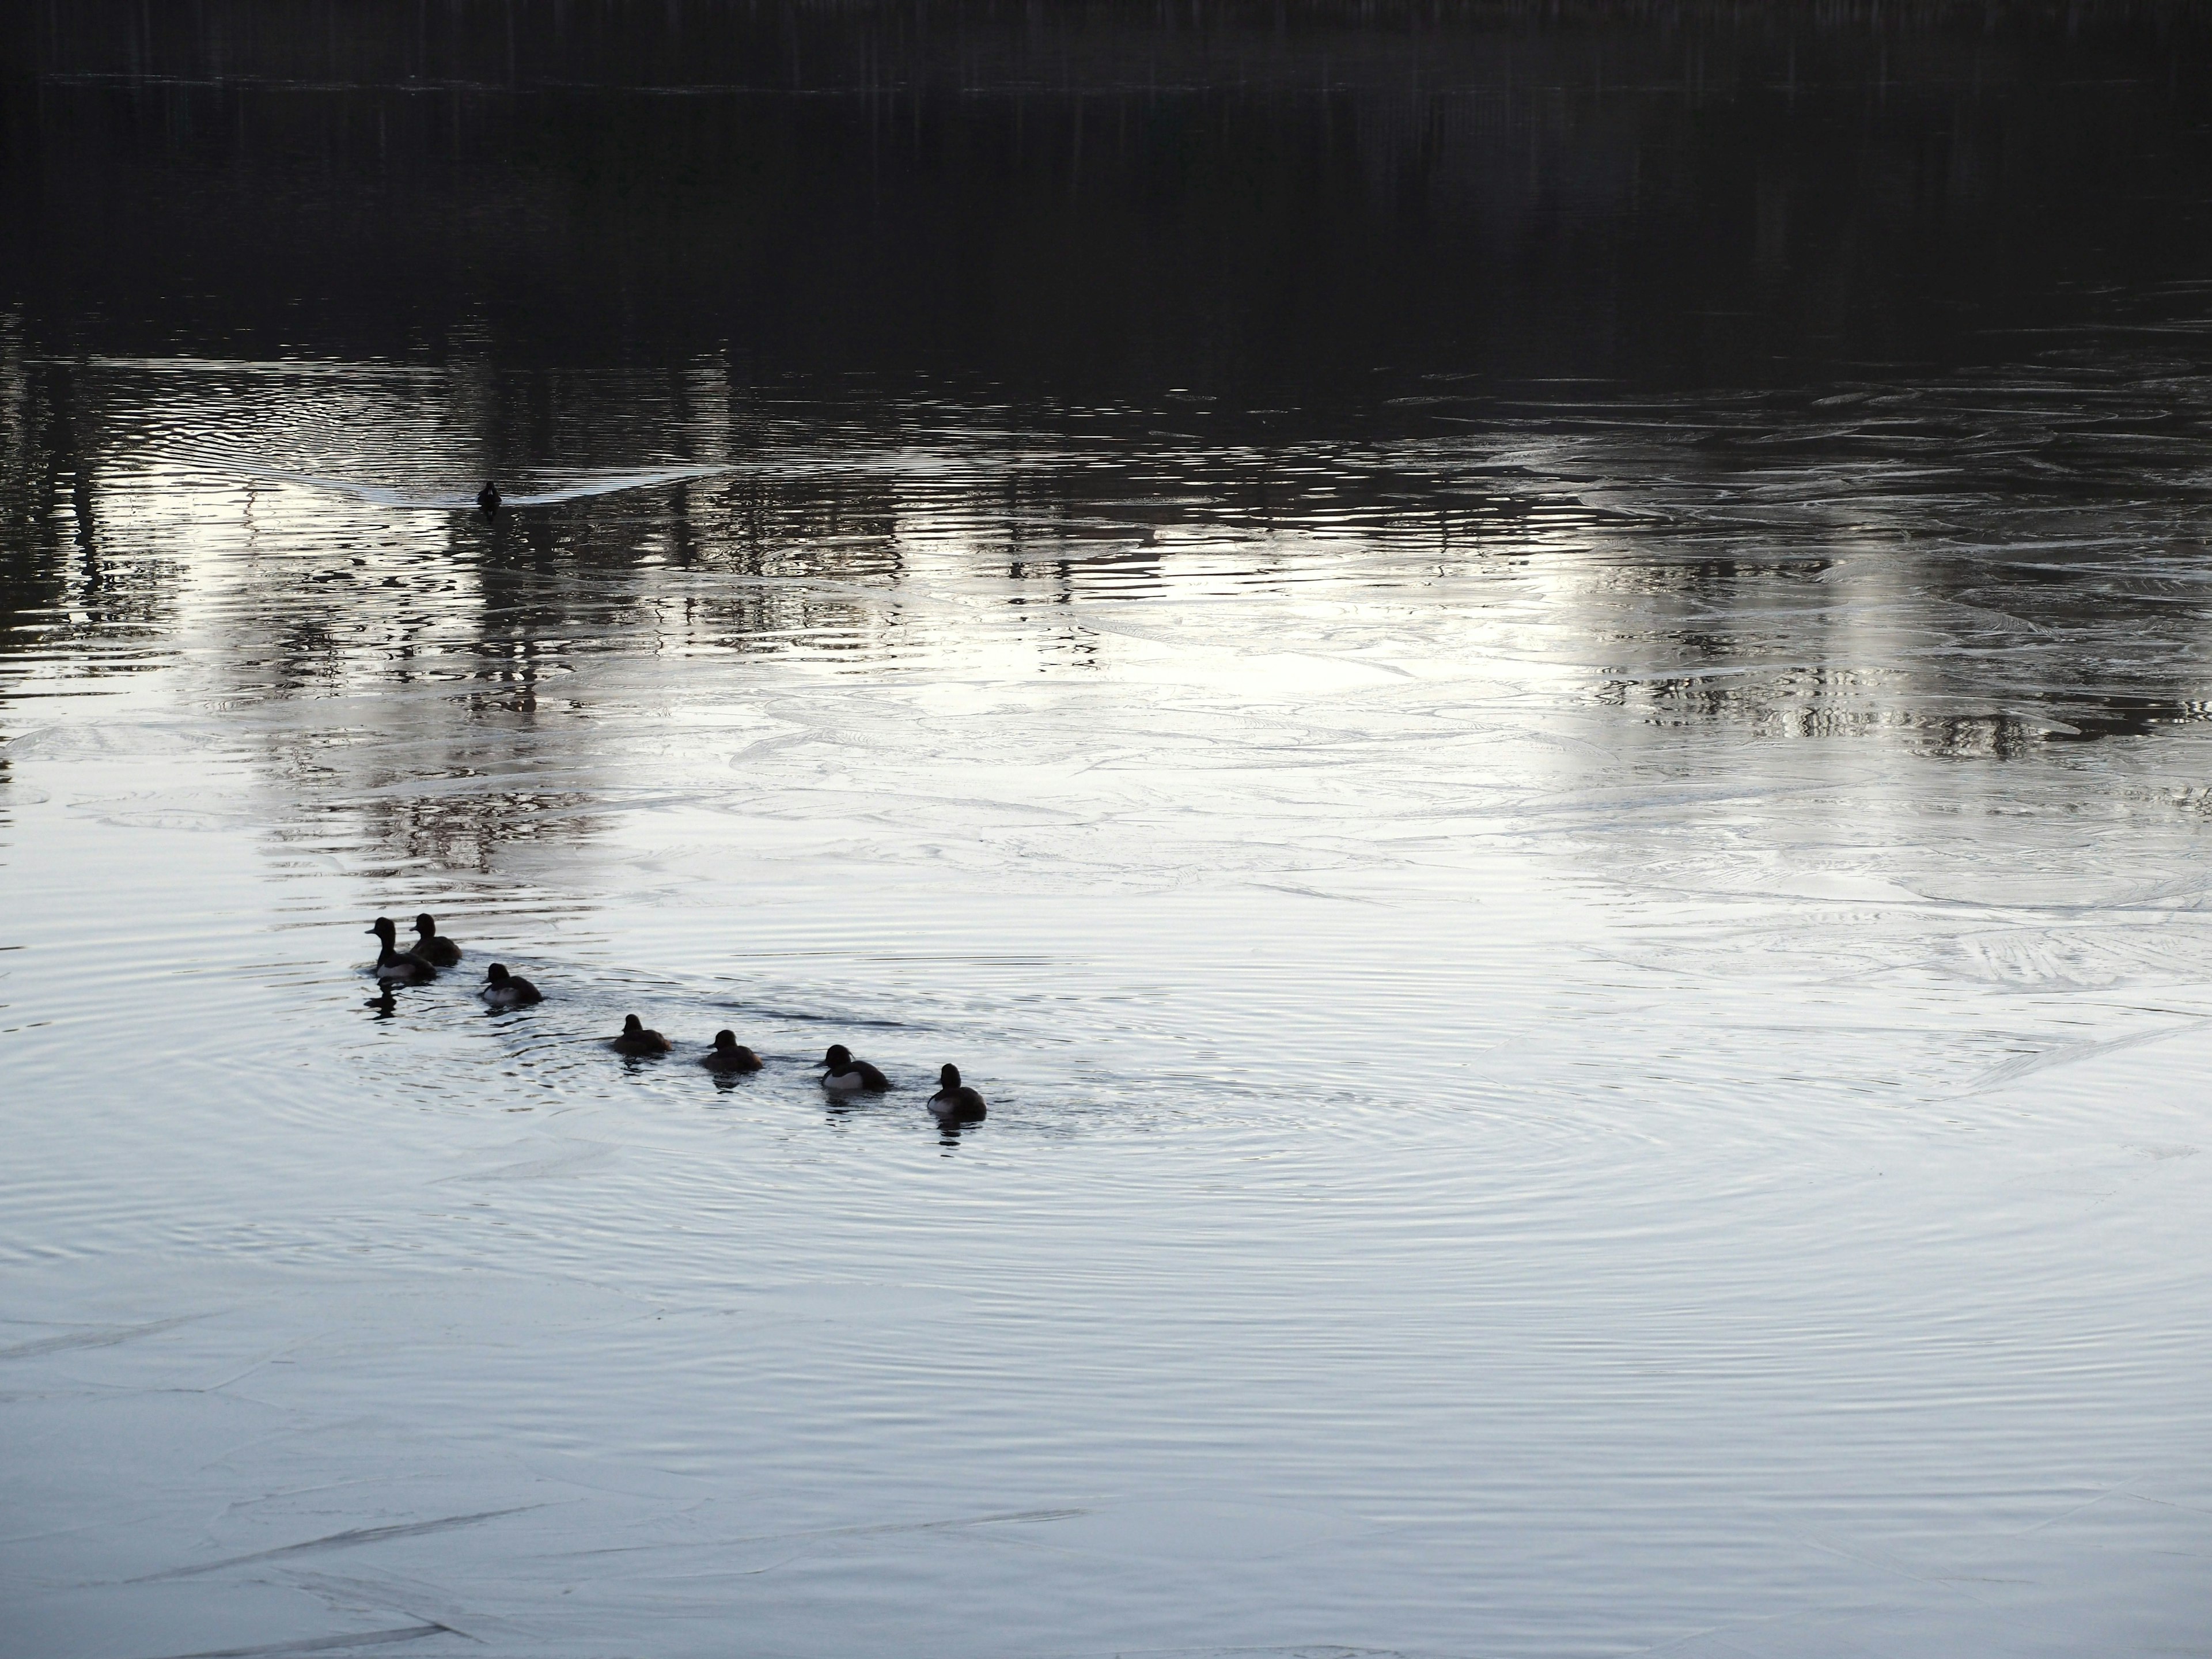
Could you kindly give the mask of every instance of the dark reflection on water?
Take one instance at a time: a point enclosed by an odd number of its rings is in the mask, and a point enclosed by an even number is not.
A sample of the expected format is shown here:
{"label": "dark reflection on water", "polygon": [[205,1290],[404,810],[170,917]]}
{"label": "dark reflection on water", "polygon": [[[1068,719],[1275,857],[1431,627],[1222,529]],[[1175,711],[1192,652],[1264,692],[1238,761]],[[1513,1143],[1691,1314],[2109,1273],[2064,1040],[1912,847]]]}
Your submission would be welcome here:
{"label": "dark reflection on water", "polygon": [[2209,138],[2197,110],[2209,35],[2191,6],[1323,6],[698,5],[645,10],[554,3],[299,7],[277,0],[158,8],[103,0],[16,20],[19,73],[6,83],[8,205],[40,234],[11,240],[5,278],[67,350],[443,358],[487,349],[505,362],[670,362],[714,349],[751,374],[924,368],[1060,391],[1227,389],[1297,404],[1363,391],[1376,369],[1782,383],[1863,362],[1990,361],[1989,330],[2069,325],[2094,313],[2154,327],[2166,320],[2158,284],[2204,270]]}
{"label": "dark reflection on water", "polygon": [[173,564],[149,549],[119,551],[106,544],[95,510],[102,434],[85,424],[100,415],[83,409],[75,377],[59,365],[26,363],[21,317],[0,318],[0,513],[4,513],[5,557],[0,559],[0,649],[18,659],[20,671],[52,682],[149,665],[166,625],[176,573]]}

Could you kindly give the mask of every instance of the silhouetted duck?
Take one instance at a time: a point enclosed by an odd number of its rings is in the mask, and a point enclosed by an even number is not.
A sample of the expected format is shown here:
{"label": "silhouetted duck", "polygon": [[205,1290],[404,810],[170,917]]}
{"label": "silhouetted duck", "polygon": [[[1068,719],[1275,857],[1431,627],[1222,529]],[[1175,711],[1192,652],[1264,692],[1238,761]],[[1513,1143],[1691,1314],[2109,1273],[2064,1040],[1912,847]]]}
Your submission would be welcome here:
{"label": "silhouetted duck", "polygon": [[488,969],[486,983],[479,994],[493,1010],[513,1009],[536,1004],[543,1000],[543,995],[530,981],[512,974],[504,964],[495,963]]}
{"label": "silhouetted duck", "polygon": [[940,1091],[930,1098],[931,1110],[939,1118],[963,1121],[981,1121],[988,1114],[987,1103],[976,1090],[963,1084],[957,1065],[946,1064],[940,1070]]}
{"label": "silhouetted duck", "polygon": [[477,504],[485,516],[489,517],[495,515],[501,504],[501,499],[494,482],[488,480],[477,497]]}
{"label": "silhouetted duck", "polygon": [[854,1060],[845,1045],[831,1045],[824,1057],[825,1072],[821,1080],[823,1087],[834,1092],[883,1092],[890,1087],[885,1076],[872,1064]]}
{"label": "silhouetted duck", "polygon": [[431,964],[414,956],[396,950],[396,926],[389,918],[380,917],[368,932],[380,937],[381,947],[374,971],[380,984],[421,984],[434,978],[436,970]]}
{"label": "silhouetted duck", "polygon": [[716,1033],[713,1048],[699,1062],[711,1070],[722,1073],[754,1072],[762,1068],[763,1062],[758,1055],[748,1047],[737,1043],[733,1031],[724,1030]]}
{"label": "silhouetted duck", "polygon": [[434,917],[426,913],[418,915],[414,924],[417,938],[408,952],[434,968],[450,967],[459,964],[462,954],[459,946],[449,939],[438,935]]}
{"label": "silhouetted duck", "polygon": [[643,1027],[638,1017],[633,1014],[626,1016],[622,1034],[612,1040],[611,1045],[618,1053],[634,1056],[665,1055],[672,1048],[667,1039],[656,1030]]}

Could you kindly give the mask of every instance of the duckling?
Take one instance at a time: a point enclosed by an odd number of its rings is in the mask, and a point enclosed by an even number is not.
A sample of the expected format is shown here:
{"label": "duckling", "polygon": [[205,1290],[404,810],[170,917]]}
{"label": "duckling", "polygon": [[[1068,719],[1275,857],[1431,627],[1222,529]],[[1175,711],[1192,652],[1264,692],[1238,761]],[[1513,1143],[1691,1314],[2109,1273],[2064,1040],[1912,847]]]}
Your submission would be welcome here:
{"label": "duckling", "polygon": [[929,1102],[931,1111],[941,1120],[964,1121],[976,1121],[987,1117],[988,1109],[985,1100],[975,1088],[963,1084],[957,1066],[947,1063],[940,1070],[940,1090]]}
{"label": "duckling", "polygon": [[414,925],[418,938],[407,952],[435,969],[457,965],[462,954],[459,946],[448,939],[438,935],[434,919],[425,912],[416,916]]}
{"label": "duckling", "polygon": [[534,1005],[543,1000],[543,995],[531,981],[511,973],[504,964],[495,963],[488,969],[486,983],[479,994],[493,1011],[506,1010]]}
{"label": "duckling", "polygon": [[840,1093],[865,1091],[873,1093],[884,1091],[891,1086],[883,1073],[870,1063],[855,1060],[845,1045],[832,1045],[827,1051],[823,1063],[826,1069],[821,1081],[825,1089]]}
{"label": "duckling", "polygon": [[631,1056],[652,1056],[664,1054],[670,1051],[671,1045],[666,1038],[656,1030],[643,1027],[638,1017],[634,1014],[626,1016],[623,1032],[611,1042],[617,1053]]}
{"label": "duckling", "polygon": [[714,1035],[714,1046],[702,1057],[699,1063],[711,1072],[757,1072],[761,1067],[761,1057],[738,1041],[736,1031],[716,1031]]}
{"label": "duckling", "polygon": [[400,952],[396,949],[396,926],[389,918],[380,917],[368,932],[380,937],[381,947],[374,971],[378,982],[386,985],[425,983],[435,977],[436,969],[430,963],[411,955]]}
{"label": "duckling", "polygon": [[476,498],[481,510],[487,518],[494,516],[501,505],[501,498],[493,481],[488,480]]}

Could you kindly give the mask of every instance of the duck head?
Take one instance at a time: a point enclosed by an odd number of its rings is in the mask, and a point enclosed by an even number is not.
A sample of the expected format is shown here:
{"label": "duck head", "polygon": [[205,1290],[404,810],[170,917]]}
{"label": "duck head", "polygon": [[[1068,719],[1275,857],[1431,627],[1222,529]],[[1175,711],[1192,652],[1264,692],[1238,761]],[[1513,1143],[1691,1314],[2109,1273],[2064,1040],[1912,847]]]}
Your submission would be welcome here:
{"label": "duck head", "polygon": [[641,1023],[638,1016],[632,1014],[625,1017],[623,1036],[629,1036],[642,1035]]}
{"label": "duck head", "polygon": [[961,1074],[957,1066],[948,1063],[942,1066],[940,1072],[940,1085],[947,1092],[957,1091],[962,1085]]}
{"label": "duck head", "polygon": [[434,919],[428,912],[417,915],[414,923],[415,931],[423,939],[432,939],[436,933],[436,926]]}
{"label": "duck head", "polygon": [[490,986],[496,987],[505,984],[511,976],[506,964],[495,963],[489,965],[487,973],[487,981]]}
{"label": "duck head", "polygon": [[379,917],[367,932],[379,937],[386,949],[394,948],[396,938],[396,926],[391,919],[385,917]]}
{"label": "duck head", "polygon": [[844,1045],[836,1044],[828,1048],[823,1064],[829,1069],[834,1071],[842,1071],[851,1066],[852,1058],[849,1049]]}
{"label": "duck head", "polygon": [[734,1032],[729,1030],[722,1030],[714,1034],[714,1047],[719,1052],[734,1052],[737,1046]]}

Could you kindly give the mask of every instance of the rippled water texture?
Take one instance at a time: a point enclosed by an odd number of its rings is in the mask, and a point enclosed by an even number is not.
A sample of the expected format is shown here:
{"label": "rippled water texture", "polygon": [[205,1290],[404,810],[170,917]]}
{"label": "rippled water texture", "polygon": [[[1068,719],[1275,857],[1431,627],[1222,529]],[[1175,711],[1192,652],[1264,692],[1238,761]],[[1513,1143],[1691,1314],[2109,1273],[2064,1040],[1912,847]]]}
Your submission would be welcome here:
{"label": "rippled water texture", "polygon": [[[0,256],[0,1655],[53,1659],[353,1651],[440,1655],[2074,1655],[2195,1652],[2212,1626],[2210,693],[2212,321],[2196,46],[2124,8],[2065,35],[1823,14],[1784,30],[1517,11],[1366,33],[1307,9],[1168,33],[1154,14],[949,11],[969,32],[869,34],[854,10],[691,8],[623,32],[586,7],[310,8],[328,33],[212,3],[192,27],[129,7],[45,21],[9,98],[8,199],[43,240]],[[1240,310],[1196,234],[1206,167],[1259,155],[1247,222],[1314,234],[1236,254],[1281,284]],[[376,1000],[368,921],[429,909],[467,955],[436,983]],[[830,283],[807,225],[864,222],[872,143],[911,259]],[[833,1103],[813,1079],[832,1041],[891,1073],[890,1096]],[[990,1099],[982,1124],[941,1130],[922,1103],[945,1060]],[[546,990],[542,1007],[489,1015],[471,992],[496,959]],[[700,204],[649,237],[634,178],[670,174]],[[604,1042],[632,1011],[676,1040],[666,1060],[623,1060]],[[768,1066],[720,1081],[691,1062],[726,1025]],[[2120,172],[2032,166],[2094,132]]]}

